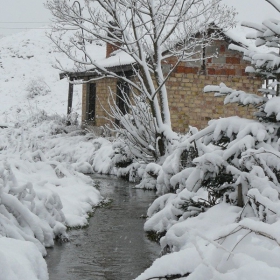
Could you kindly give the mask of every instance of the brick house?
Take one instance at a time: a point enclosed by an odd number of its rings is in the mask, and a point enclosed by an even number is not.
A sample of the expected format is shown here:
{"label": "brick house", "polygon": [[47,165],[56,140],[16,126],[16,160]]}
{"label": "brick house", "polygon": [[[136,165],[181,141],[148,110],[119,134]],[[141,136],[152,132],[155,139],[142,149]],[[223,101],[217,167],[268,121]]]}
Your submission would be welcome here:
{"label": "brick house", "polygon": [[[200,62],[192,63],[188,62],[180,63],[167,81],[167,85],[169,105],[173,130],[179,132],[186,132],[189,125],[201,128],[205,127],[210,119],[235,115],[242,117],[253,118],[253,109],[238,106],[234,104],[226,105],[223,104],[223,98],[214,96],[213,94],[203,93],[204,86],[209,85],[217,85],[223,82],[229,87],[251,92],[255,92],[262,86],[262,80],[244,72],[249,63],[242,59],[242,54],[236,51],[227,49],[230,43],[241,44],[225,33],[224,40],[215,41],[213,45],[204,50],[206,54],[212,54],[218,50],[219,56],[216,58],[211,58],[202,63]],[[118,86],[122,86],[117,79],[107,77],[97,81],[83,84],[82,101],[82,123],[97,126],[103,126],[108,122],[104,117],[110,109],[108,104],[109,86],[113,92],[118,92]],[[111,57],[111,53],[116,50],[111,45],[107,45],[106,53],[106,57],[102,62],[104,67],[109,68],[115,72],[119,72],[128,76],[132,74],[132,70],[131,63],[127,63],[128,60],[123,58],[124,53],[120,52]],[[75,73],[69,74],[70,78],[81,78],[86,81],[92,78],[94,74],[89,71],[84,73]],[[163,69],[167,71],[172,59],[163,65]],[[115,101],[119,107],[124,106],[120,99]],[[71,92],[71,84],[68,91]]]}

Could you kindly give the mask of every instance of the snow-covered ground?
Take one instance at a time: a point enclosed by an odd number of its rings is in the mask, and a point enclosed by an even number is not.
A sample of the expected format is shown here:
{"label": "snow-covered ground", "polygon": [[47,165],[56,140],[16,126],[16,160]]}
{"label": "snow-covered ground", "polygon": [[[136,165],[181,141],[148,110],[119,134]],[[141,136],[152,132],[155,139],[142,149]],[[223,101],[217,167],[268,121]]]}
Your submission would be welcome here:
{"label": "snow-covered ground", "polygon": [[[85,226],[88,221],[88,215],[102,198],[90,179],[82,173],[94,172],[111,173],[131,179],[143,178],[138,188],[157,189],[159,196],[148,210],[148,218],[144,230],[166,234],[160,241],[165,254],[136,279],[143,280],[177,275],[181,279],[203,280],[276,279],[280,278],[279,221],[279,188],[277,178],[273,172],[279,172],[279,159],[278,126],[269,126],[252,120],[228,119],[211,122],[205,131],[199,132],[193,129],[192,134],[184,137],[161,165],[153,163],[146,166],[137,162],[125,168],[116,168],[116,164],[130,162],[131,158],[125,146],[119,142],[112,143],[108,140],[91,134],[85,135],[76,127],[65,128],[63,116],[66,111],[68,84],[66,79],[59,80],[59,70],[53,68],[56,57],[65,65],[73,66],[64,55],[55,52],[52,43],[40,29],[0,38],[0,125],[9,126],[0,130],[0,280],[48,280],[47,267],[43,257],[46,253],[45,247],[53,246],[55,238],[67,239],[67,227]],[[207,186],[202,187],[202,182],[219,173],[227,172],[234,176],[224,195],[210,205]],[[193,138],[198,152],[188,168],[179,167],[182,150],[193,148]],[[236,206],[237,187],[240,182],[245,186],[243,198],[247,208],[243,210]],[[75,86],[73,110],[79,115],[81,110],[81,86]],[[267,102],[267,114],[279,113],[275,102]],[[104,57],[104,46],[95,45],[96,57]],[[230,139],[226,146],[218,146],[221,134]],[[260,166],[266,167],[265,173]],[[197,202],[206,201],[204,205]]]}
{"label": "snow-covered ground", "polygon": [[[52,67],[55,63],[55,57],[56,57],[66,62],[66,57],[54,51],[54,47],[51,41],[45,35],[45,30],[31,30],[4,37],[0,39],[0,94],[1,98],[0,115],[0,123],[5,122],[13,122],[17,114],[15,113],[21,111],[30,114],[38,109],[43,109],[50,114],[54,114],[60,112],[65,114],[67,107],[67,100],[68,84],[66,79],[59,80],[59,70]],[[79,112],[81,105],[80,87],[76,86],[74,91],[73,106],[75,111]],[[41,90],[36,90],[36,85],[38,89],[41,85]]]}
{"label": "snow-covered ground", "polygon": [[[46,253],[45,247],[54,246],[54,238],[67,239],[66,227],[76,227],[85,226],[88,222],[88,215],[101,200],[101,196],[90,178],[79,172],[93,172],[90,164],[86,162],[85,155],[89,155],[90,150],[94,156],[94,149],[108,142],[102,138],[97,146],[85,136],[67,136],[65,132],[65,127],[57,116],[51,118],[39,114],[30,119],[20,121],[16,126],[2,129],[0,136],[0,222],[0,242],[6,244],[0,250],[1,260],[0,265],[2,274],[3,269],[7,277],[0,279],[48,279],[45,261],[43,257]],[[7,261],[9,266],[4,265]],[[22,269],[17,268],[22,265]]]}
{"label": "snow-covered ground", "polygon": [[[48,275],[46,263],[43,257],[46,253],[45,247],[53,246],[55,238],[67,239],[66,228],[85,226],[88,222],[88,215],[101,200],[99,192],[93,185],[93,181],[87,176],[81,173],[92,173],[92,167],[88,162],[96,149],[109,142],[101,138],[97,146],[89,136],[81,136],[79,130],[74,127],[68,133],[64,125],[65,121],[62,116],[66,114],[68,85],[67,79],[59,80],[59,70],[53,68],[56,57],[68,64],[65,56],[54,52],[54,45],[45,35],[44,30],[33,30],[5,37],[0,38],[0,94],[1,98],[0,113],[0,123],[3,128],[0,132],[0,269],[0,280],[27,280],[48,279]],[[81,110],[81,86],[74,86],[73,110],[79,115]]]}
{"label": "snow-covered ground", "polygon": [[[68,95],[68,84],[67,79],[60,80],[59,76],[60,70],[52,67],[57,64],[58,59],[66,68],[73,68],[74,64],[64,55],[55,51],[54,45],[50,39],[46,36],[45,30],[31,30],[0,38],[0,94],[1,98],[0,115],[0,123],[5,123],[14,122],[18,112],[22,112],[28,114],[32,114],[39,110],[44,110],[50,114],[66,115]],[[81,114],[81,85],[74,85],[73,107],[73,111],[79,115]],[[100,45],[89,45],[96,57],[105,57],[105,47]]]}

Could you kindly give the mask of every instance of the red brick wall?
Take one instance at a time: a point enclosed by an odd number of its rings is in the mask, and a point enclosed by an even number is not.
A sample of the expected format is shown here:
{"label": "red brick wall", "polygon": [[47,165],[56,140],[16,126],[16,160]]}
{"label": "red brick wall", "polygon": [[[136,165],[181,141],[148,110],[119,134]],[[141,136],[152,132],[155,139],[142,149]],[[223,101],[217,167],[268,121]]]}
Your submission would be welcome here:
{"label": "red brick wall", "polygon": [[219,85],[222,81],[229,87],[253,93],[257,93],[262,84],[262,80],[254,77],[245,72],[245,67],[250,64],[243,60],[242,56],[239,52],[228,50],[228,43],[224,41],[216,41],[214,45],[205,50],[207,56],[213,54],[218,51],[220,56],[207,59],[205,72],[202,68],[202,62],[182,63],[178,66],[167,82],[169,104],[171,114],[172,126],[175,131],[182,132],[187,131],[189,125],[201,128],[205,127],[210,119],[225,117],[236,115],[241,117],[252,118],[255,108],[241,107],[236,104],[223,105],[224,97],[215,98],[213,93],[203,93],[203,88],[207,85]]}
{"label": "red brick wall", "polygon": [[252,108],[238,106],[235,104],[224,105],[223,102],[224,98],[220,97],[214,97],[214,93],[203,93],[203,88],[207,85],[218,85],[222,82],[228,86],[250,92],[255,92],[261,85],[261,81],[252,77],[223,76],[209,75],[203,75],[188,73],[174,73],[167,83],[168,95],[172,125],[173,129],[178,132],[186,132],[189,125],[201,128],[205,127],[210,119],[215,119],[221,117],[227,117],[236,115],[242,117],[253,118],[253,112],[256,110]]}
{"label": "red brick wall", "polygon": [[[112,78],[105,78],[96,82],[96,105],[95,109],[96,117],[95,122],[96,126],[102,126],[110,122],[105,118],[110,118],[107,112],[110,112],[110,107],[108,102],[108,98],[110,98],[109,87],[111,88],[113,92],[115,92],[117,87],[116,83],[116,79]],[[87,84],[83,84],[82,99],[82,122],[83,124],[86,120],[86,112],[87,108],[86,104],[87,96]]]}
{"label": "red brick wall", "polygon": [[[223,105],[223,97],[215,98],[213,93],[203,93],[203,88],[207,85],[219,85],[222,81],[229,87],[254,93],[261,87],[262,81],[258,78],[251,76],[245,72],[245,67],[250,64],[243,60],[241,54],[235,51],[228,50],[228,44],[224,41],[217,41],[214,45],[206,49],[206,55],[214,54],[217,50],[220,54],[218,58],[207,58],[205,71],[202,71],[201,62],[184,63],[180,63],[167,82],[168,96],[172,125],[173,129],[178,132],[186,132],[189,125],[201,128],[205,127],[210,119],[225,117],[236,115],[242,117],[253,118],[254,108],[240,107],[235,104]],[[107,115],[101,106],[109,110],[107,100],[109,93],[108,87],[110,86],[113,92],[116,90],[116,79],[106,78],[97,82],[97,95],[99,99],[97,102],[97,126],[104,125],[107,121],[101,117]],[[83,97],[83,115],[82,119],[85,120],[86,96],[86,86],[84,86]],[[169,60],[165,66],[169,66],[168,63],[175,63],[175,58]]]}

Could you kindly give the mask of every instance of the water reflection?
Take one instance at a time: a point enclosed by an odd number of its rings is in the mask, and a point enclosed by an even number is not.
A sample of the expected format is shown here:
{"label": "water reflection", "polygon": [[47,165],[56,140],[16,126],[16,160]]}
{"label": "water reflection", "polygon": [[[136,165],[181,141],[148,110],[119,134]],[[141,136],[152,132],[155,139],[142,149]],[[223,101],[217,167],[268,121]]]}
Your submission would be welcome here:
{"label": "water reflection", "polygon": [[70,236],[70,243],[57,243],[53,249],[48,250],[48,255],[46,259],[49,267],[50,280],[129,280],[133,279],[150,266],[153,260],[158,256],[160,249],[156,243],[152,242],[147,239],[143,230],[144,219],[140,219],[141,215],[145,215],[149,205],[155,198],[155,193],[150,191],[145,191],[137,189],[132,189],[134,185],[122,180],[112,177],[97,175],[91,176],[100,182],[100,190],[103,196],[114,200],[106,208],[98,208],[95,212],[94,216],[91,220],[88,228],[80,230],[73,230],[69,232]]}

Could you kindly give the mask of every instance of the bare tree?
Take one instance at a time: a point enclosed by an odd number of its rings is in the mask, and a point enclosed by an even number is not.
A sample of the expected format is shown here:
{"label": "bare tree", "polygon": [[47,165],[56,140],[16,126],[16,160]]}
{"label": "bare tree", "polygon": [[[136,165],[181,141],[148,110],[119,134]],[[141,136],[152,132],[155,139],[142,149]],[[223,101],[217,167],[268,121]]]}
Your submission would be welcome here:
{"label": "bare tree", "polygon": [[[157,136],[157,129],[155,121],[151,112],[151,109],[149,105],[146,101],[146,96],[139,94],[135,94],[132,89],[130,96],[123,95],[123,100],[126,105],[126,113],[122,112],[117,105],[112,90],[110,93],[110,100],[109,98],[110,109],[109,116],[112,118],[107,118],[114,130],[117,131],[136,159],[146,162],[156,161],[161,156],[159,152],[158,142],[156,138]],[[119,122],[114,121],[116,118]]]}
{"label": "bare tree", "polygon": [[[220,4],[222,0],[85,0],[81,3],[83,8],[79,10],[77,6],[65,0],[49,0],[46,5],[54,17],[55,24],[50,37],[61,51],[65,53],[81,69],[96,69],[99,75],[98,79],[103,76],[113,77],[121,79],[137,92],[144,96],[155,122],[156,132],[156,140],[160,155],[165,155],[166,141],[171,139],[174,135],[171,128],[171,123],[166,82],[170,75],[181,61],[199,61],[207,58],[202,50],[214,40],[219,38],[223,30],[232,26],[235,14],[234,10]],[[93,42],[98,40],[108,43],[129,55],[133,62],[134,78],[130,79],[109,70],[93,59],[88,44],[81,44],[80,42]],[[168,62],[171,58],[175,58],[168,73],[163,72],[162,64]],[[68,37],[68,41],[62,40],[62,36],[66,34],[69,29],[76,30],[73,36]],[[208,32],[211,24],[212,31]],[[61,64],[61,69],[65,70]]]}

